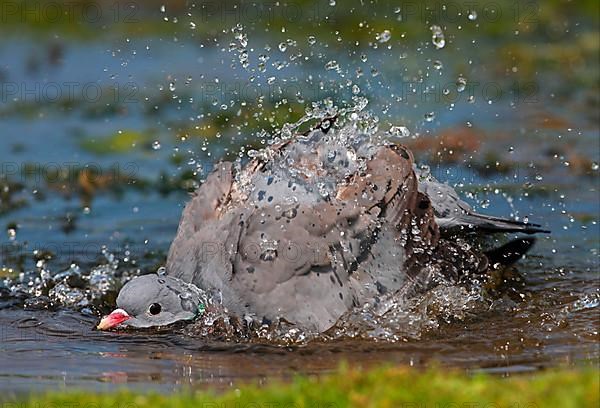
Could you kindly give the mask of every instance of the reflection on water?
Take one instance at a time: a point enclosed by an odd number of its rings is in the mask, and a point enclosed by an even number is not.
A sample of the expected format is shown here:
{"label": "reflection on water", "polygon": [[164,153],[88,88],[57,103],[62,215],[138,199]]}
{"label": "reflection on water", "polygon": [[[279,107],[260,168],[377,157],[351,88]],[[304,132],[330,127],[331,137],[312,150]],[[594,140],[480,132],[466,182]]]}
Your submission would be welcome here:
{"label": "reflection on water", "polygon": [[[365,366],[377,363],[405,364],[423,367],[435,362],[442,364],[498,373],[507,373],[533,370],[558,364],[578,364],[597,361],[600,357],[598,345],[598,293],[593,281],[578,282],[578,295],[563,281],[554,280],[532,285],[532,292],[526,301],[517,305],[504,299],[488,311],[478,311],[459,320],[440,321],[438,327],[424,331],[421,338],[379,342],[345,338],[334,340],[318,339],[303,345],[274,345],[261,340],[227,342],[187,335],[185,327],[163,332],[102,332],[93,330],[98,318],[71,311],[25,311],[18,309],[3,310],[0,316],[1,337],[0,374],[3,391],[24,391],[37,387],[58,388],[89,387],[105,390],[123,384],[140,389],[149,385],[161,391],[212,386],[224,389],[244,381],[259,382],[269,378],[288,378],[295,373],[325,373],[335,369],[342,360]],[[540,271],[541,275],[552,273]]]}

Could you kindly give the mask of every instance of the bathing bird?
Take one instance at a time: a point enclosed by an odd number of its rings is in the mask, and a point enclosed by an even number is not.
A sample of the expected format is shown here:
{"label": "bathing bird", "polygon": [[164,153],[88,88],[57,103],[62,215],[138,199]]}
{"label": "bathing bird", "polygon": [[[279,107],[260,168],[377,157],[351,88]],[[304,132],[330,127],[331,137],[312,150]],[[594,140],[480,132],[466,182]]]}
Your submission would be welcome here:
{"label": "bathing bird", "polygon": [[476,240],[491,234],[514,232],[529,234],[545,232],[539,225],[476,213],[453,188],[415,167],[413,154],[405,147],[364,131],[355,123],[340,124],[333,117],[326,118],[309,130],[278,141],[259,152],[243,166],[229,162],[220,162],[197,190],[185,208],[163,272],[135,277],[122,287],[116,301],[117,309],[100,321],[98,329],[166,326],[179,321],[193,321],[215,305],[243,321],[263,324],[283,321],[305,331],[320,333],[332,327],[342,315],[384,295],[414,296],[434,284],[437,277],[463,282],[519,260],[535,242],[531,237],[519,238],[491,251],[481,250]]}

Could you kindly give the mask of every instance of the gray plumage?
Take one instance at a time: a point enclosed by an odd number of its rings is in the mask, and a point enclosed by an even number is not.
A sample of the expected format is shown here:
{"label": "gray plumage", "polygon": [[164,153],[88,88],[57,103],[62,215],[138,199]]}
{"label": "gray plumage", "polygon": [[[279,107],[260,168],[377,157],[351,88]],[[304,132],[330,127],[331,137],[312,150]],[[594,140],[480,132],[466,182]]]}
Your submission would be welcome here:
{"label": "gray plumage", "polygon": [[[423,229],[422,242],[424,248],[437,234],[431,214],[417,208],[418,195],[410,154],[405,148],[393,146],[370,149],[363,141],[364,136],[348,127],[338,132],[325,133],[317,131],[292,143],[286,143],[272,148],[276,157],[268,161],[254,160],[234,177],[232,164],[224,163],[211,175],[184,212],[177,236],[171,247],[167,264],[167,273],[218,294],[227,308],[236,315],[250,316],[258,321],[284,319],[312,331],[322,331],[332,326],[342,314],[385,291],[396,291],[407,283],[408,275],[400,268],[412,254],[412,247],[399,245],[398,241]],[[359,136],[351,141],[339,141],[354,135]]]}
{"label": "gray plumage", "polygon": [[116,301],[118,308],[126,312],[130,317],[122,324],[130,327],[141,328],[169,325],[178,321],[194,319],[202,311],[207,302],[206,294],[196,287],[171,276],[145,275],[133,278],[126,286],[127,290],[120,291]]}
{"label": "gray plumage", "polygon": [[[230,163],[220,163],[184,209],[176,237],[170,248],[166,267],[167,275],[179,281],[192,283],[234,315],[261,322],[283,320],[309,331],[321,332],[333,326],[344,313],[388,293],[411,293],[425,286],[423,277],[435,270],[458,279],[461,274],[478,273],[488,267],[485,255],[463,245],[441,240],[438,224],[445,228],[472,223],[471,217],[493,220],[473,213],[449,186],[428,180],[419,184],[413,168],[412,154],[405,147],[372,142],[369,136],[349,125],[341,128],[317,129],[270,147],[240,170]],[[135,280],[123,287],[119,297],[136,298],[128,294]]]}

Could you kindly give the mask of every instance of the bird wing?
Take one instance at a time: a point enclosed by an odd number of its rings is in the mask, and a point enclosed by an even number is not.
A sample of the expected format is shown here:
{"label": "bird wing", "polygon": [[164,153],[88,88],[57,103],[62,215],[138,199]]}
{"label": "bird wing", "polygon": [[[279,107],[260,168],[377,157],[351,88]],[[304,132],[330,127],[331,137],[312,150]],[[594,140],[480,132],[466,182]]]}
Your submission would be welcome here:
{"label": "bird wing", "polygon": [[221,218],[225,203],[229,201],[234,180],[232,163],[224,162],[219,164],[206,180],[193,194],[192,199],[188,202],[183,211],[176,236],[170,247],[166,268],[168,274],[188,282],[194,282],[199,257],[207,257],[209,253],[222,252],[227,232],[219,230],[217,221]]}
{"label": "bird wing", "polygon": [[233,264],[230,286],[234,288],[246,312],[268,320],[281,317],[310,329],[322,331],[332,326],[342,314],[384,292],[397,290],[412,278],[406,273],[405,265],[417,265],[425,247],[436,245],[438,234],[429,200],[417,191],[417,183],[412,167],[412,157],[406,149],[396,146],[381,147],[367,162],[365,171],[354,175],[339,186],[336,196],[316,203],[304,201],[288,205],[280,204],[255,206],[239,219],[240,229]]}

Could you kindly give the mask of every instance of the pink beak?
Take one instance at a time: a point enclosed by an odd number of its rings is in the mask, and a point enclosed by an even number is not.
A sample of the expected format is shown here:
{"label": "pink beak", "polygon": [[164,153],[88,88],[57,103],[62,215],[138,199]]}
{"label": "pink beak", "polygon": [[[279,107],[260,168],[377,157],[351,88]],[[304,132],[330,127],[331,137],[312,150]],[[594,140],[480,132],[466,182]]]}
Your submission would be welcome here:
{"label": "pink beak", "polygon": [[107,316],[103,317],[97,327],[98,330],[107,330],[115,327],[127,320],[131,318],[124,310],[120,309],[116,309],[111,313]]}

